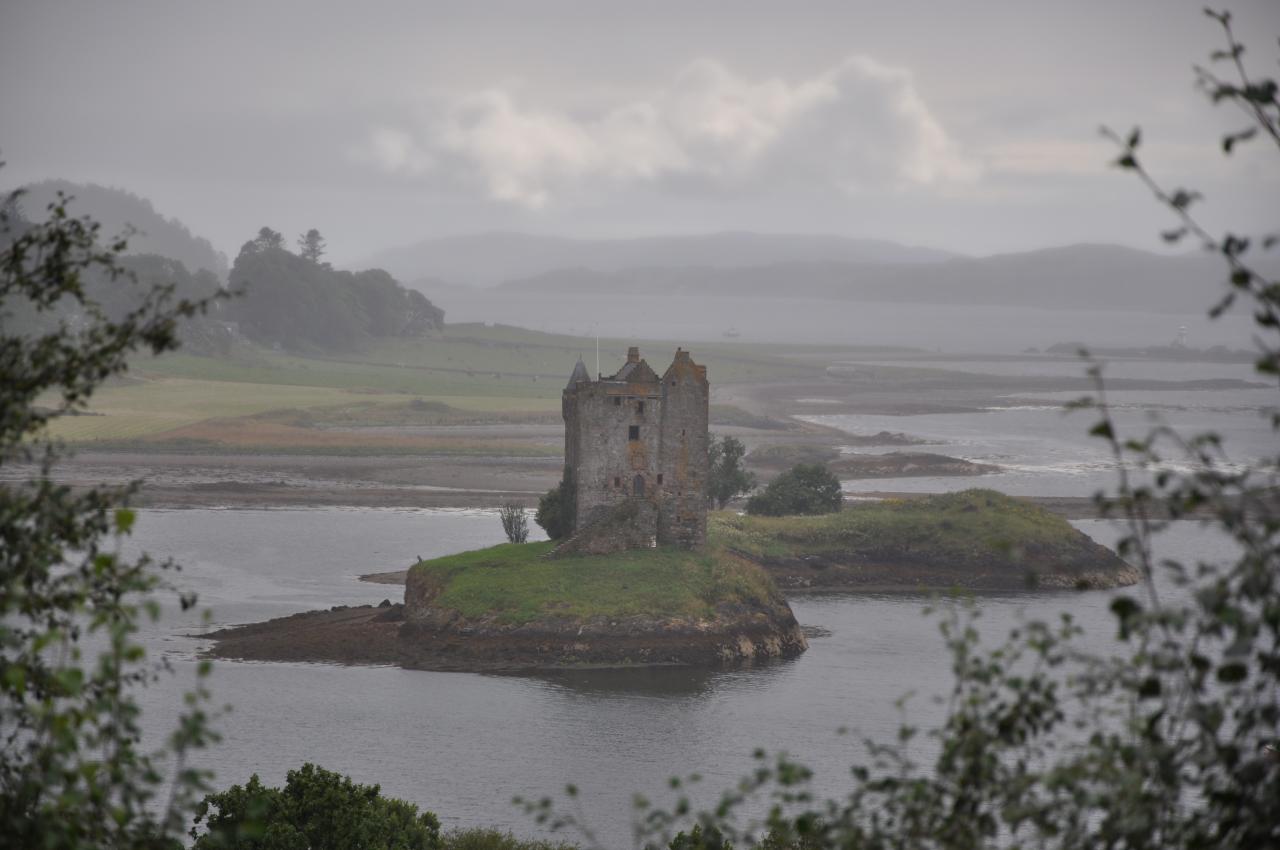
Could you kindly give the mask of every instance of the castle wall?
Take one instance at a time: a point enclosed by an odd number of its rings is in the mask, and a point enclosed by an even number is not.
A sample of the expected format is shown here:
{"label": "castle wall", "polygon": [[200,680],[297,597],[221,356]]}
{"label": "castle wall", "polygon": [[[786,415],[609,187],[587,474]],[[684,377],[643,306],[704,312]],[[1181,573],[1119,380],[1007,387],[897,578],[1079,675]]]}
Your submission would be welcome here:
{"label": "castle wall", "polygon": [[630,501],[643,501],[646,507],[635,514],[645,527],[636,531],[639,537],[662,544],[693,548],[705,545],[708,469],[707,459],[709,390],[704,367],[694,364],[688,353],[680,350],[662,378],[658,378],[639,357],[637,348],[629,351],[627,364],[614,379],[588,380],[583,372],[564,390],[562,406],[566,429],[565,442],[566,475],[574,484],[574,533],[599,520],[618,506]]}
{"label": "castle wall", "polygon": [[[566,458],[576,459],[570,467],[574,479],[576,515],[575,530],[599,516],[600,508],[610,508],[637,494],[653,501],[656,496],[660,394],[657,384],[635,384],[620,382],[599,381],[580,385],[572,401],[574,428],[566,421]],[[631,439],[634,427],[636,439]]]}
{"label": "castle wall", "polygon": [[708,442],[709,406],[709,388],[704,368],[694,364],[687,352],[678,351],[674,361],[662,379],[662,421],[660,431],[659,468],[663,481],[663,492],[659,507],[658,538],[660,543],[688,548],[702,547],[706,542],[707,491],[709,475]]}

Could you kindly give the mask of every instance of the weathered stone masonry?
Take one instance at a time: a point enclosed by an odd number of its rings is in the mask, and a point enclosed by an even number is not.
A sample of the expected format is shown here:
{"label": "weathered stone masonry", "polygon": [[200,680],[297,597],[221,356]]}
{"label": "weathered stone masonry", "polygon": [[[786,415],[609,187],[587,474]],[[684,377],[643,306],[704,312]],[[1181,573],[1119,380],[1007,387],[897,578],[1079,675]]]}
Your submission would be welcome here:
{"label": "weathered stone masonry", "polygon": [[631,347],[625,365],[614,375],[591,380],[581,360],[575,367],[561,398],[565,427],[565,479],[573,484],[575,512],[573,530],[568,546],[577,551],[603,552],[654,544],[695,548],[706,544],[709,386],[705,367],[695,364],[688,352],[678,349],[670,366],[660,378],[640,356],[638,348]]}

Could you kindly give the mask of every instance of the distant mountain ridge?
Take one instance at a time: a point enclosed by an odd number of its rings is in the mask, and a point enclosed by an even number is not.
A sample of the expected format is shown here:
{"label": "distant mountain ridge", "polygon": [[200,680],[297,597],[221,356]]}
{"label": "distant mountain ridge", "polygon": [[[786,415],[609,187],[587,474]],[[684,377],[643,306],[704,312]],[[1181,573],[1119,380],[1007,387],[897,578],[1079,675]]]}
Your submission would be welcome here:
{"label": "distant mountain ridge", "polygon": [[1201,254],[1161,255],[1116,245],[1083,244],[983,257],[956,257],[933,263],[790,262],[737,268],[651,266],[606,272],[583,268],[561,269],[503,283],[499,289],[526,293],[601,295],[622,291],[658,295],[786,296],[885,302],[981,304],[1053,308],[1146,309],[1158,312],[1201,312],[1212,297],[1206,285],[1225,276],[1220,258]]}
{"label": "distant mountain ridge", "polygon": [[125,190],[91,183],[77,183],[60,179],[50,179],[27,185],[20,202],[25,217],[35,221],[44,220],[47,206],[59,191],[75,198],[68,210],[73,216],[91,216],[102,225],[102,235],[109,237],[122,233],[129,225],[138,231],[129,240],[127,254],[152,254],[179,261],[192,274],[204,269],[225,281],[229,268],[227,258],[206,239],[195,235],[178,218],[166,217],[157,211],[149,200]]}
{"label": "distant mountain ridge", "polygon": [[508,232],[491,232],[463,236],[434,238],[377,253],[359,265],[384,268],[403,281],[435,277],[451,284],[490,285],[567,268],[578,268],[601,272],[615,272],[639,267],[682,266],[728,269],[792,262],[813,261],[910,264],[942,262],[959,255],[932,248],[909,246],[889,241],[828,235],[776,234],[728,231],[698,235],[649,237],[626,239],[579,239]]}

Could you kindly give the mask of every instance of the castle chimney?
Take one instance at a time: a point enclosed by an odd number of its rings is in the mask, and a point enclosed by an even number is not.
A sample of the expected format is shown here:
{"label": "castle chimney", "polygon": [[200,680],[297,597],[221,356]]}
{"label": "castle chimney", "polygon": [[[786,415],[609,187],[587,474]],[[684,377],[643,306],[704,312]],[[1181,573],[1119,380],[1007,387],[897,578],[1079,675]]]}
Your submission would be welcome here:
{"label": "castle chimney", "polygon": [[628,347],[627,362],[632,363],[636,363],[640,361],[639,347]]}

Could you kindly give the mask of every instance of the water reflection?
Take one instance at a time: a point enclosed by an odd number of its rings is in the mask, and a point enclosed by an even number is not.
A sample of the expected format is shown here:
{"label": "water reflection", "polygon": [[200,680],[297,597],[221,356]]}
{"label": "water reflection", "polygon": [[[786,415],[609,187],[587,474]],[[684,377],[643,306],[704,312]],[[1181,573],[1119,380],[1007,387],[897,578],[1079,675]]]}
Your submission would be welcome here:
{"label": "water reflection", "polygon": [[542,682],[555,689],[583,696],[610,699],[619,697],[686,698],[704,697],[749,682],[752,688],[768,687],[772,678],[786,674],[787,669],[795,663],[795,659],[773,659],[744,663],[732,669],[670,666],[666,667],[592,669],[545,671],[524,674],[520,677]]}

